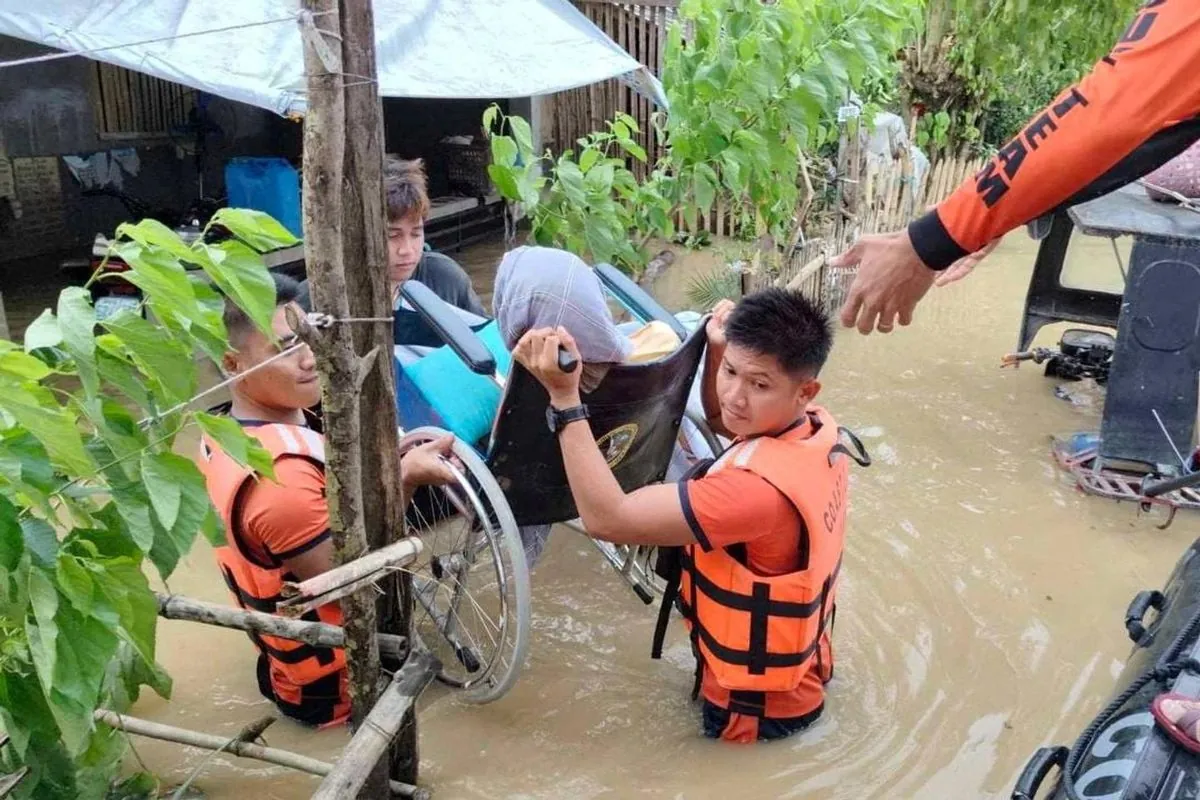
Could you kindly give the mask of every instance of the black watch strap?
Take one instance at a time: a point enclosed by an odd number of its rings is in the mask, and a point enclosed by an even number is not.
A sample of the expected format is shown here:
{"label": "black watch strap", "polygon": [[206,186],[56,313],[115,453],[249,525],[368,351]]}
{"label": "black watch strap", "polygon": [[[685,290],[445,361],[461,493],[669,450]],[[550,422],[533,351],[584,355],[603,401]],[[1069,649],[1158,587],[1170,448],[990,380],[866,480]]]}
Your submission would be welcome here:
{"label": "black watch strap", "polygon": [[552,433],[559,434],[570,422],[586,419],[590,416],[587,405],[581,404],[564,409],[556,409],[551,405],[547,405],[547,424]]}

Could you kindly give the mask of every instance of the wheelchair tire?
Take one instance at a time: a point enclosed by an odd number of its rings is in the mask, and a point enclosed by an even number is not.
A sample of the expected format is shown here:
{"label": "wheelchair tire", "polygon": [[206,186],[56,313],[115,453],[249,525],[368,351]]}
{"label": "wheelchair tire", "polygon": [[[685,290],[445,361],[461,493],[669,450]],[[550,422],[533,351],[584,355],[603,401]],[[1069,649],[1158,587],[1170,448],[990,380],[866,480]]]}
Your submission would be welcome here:
{"label": "wheelchair tire", "polygon": [[[461,690],[465,701],[482,704],[498,700],[512,687],[525,660],[531,632],[531,589],[523,544],[509,505],[491,473],[472,447],[456,439],[452,451],[462,465],[455,483],[438,487],[424,487],[409,508],[410,535],[421,537],[425,548],[413,567],[413,632],[442,663],[439,681]],[[449,435],[444,430],[425,426],[406,433],[399,444],[402,454],[421,444]]]}

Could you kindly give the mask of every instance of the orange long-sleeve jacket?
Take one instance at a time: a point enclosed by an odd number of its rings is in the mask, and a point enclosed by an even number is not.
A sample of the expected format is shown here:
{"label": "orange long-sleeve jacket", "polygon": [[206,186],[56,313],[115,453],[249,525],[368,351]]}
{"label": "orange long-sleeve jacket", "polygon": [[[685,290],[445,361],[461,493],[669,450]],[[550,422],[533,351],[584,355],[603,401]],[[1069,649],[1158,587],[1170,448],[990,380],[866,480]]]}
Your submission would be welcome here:
{"label": "orange long-sleeve jacket", "polygon": [[946,201],[908,226],[915,250],[927,266],[940,270],[1013,229],[1052,210],[1098,197],[1150,172],[1200,139],[1200,0],[1148,0],[1113,49],[1079,83],[1063,92],[994,157],[980,173],[964,182]]}

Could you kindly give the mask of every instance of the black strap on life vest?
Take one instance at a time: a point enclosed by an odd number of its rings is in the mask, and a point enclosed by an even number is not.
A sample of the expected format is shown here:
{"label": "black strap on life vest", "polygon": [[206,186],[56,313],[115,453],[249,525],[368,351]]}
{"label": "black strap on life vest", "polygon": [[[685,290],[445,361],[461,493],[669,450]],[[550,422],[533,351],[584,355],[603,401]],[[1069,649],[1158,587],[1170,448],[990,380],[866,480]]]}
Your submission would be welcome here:
{"label": "black strap on life vest", "polygon": [[[838,426],[839,440],[831,449],[828,458],[829,466],[833,465],[835,455],[840,453],[848,456],[860,466],[866,468],[871,466],[872,460],[861,441],[849,428]],[[848,437],[857,452],[853,452],[839,441],[843,436]]]}
{"label": "black strap on life vest", "polygon": [[[294,648],[284,649],[275,647],[266,642],[258,632],[246,631],[249,637],[263,654],[283,664],[298,664],[310,658],[315,658],[320,666],[327,666],[335,661],[335,655],[333,648],[319,647],[296,641]],[[264,613],[276,613],[277,603],[283,598],[278,595],[271,598],[258,598],[243,590],[237,583],[231,571],[223,565],[220,571],[227,586],[234,595],[237,602],[243,608]],[[300,617],[301,621],[322,622],[316,610],[311,609]],[[284,577],[290,579],[295,577],[290,575]]]}
{"label": "black strap on life vest", "polygon": [[651,659],[660,659],[672,608],[679,594],[682,571],[684,547],[660,547],[657,549],[655,573],[667,581],[658,613],[652,641]]}
{"label": "black strap on life vest", "polygon": [[[727,663],[746,667],[752,674],[764,674],[766,669],[800,666],[819,651],[821,636],[827,627],[825,622],[827,601],[841,566],[841,559],[823,584],[821,595],[811,603],[803,604],[771,600],[768,592],[758,589],[759,585],[767,588],[768,584],[755,584],[753,596],[742,595],[717,587],[719,591],[714,594],[709,592],[713,582],[702,578],[691,565],[691,560],[685,551],[683,569],[690,569],[691,599],[682,603],[684,615],[691,621],[693,641],[701,640],[714,655]],[[704,626],[695,611],[697,591],[702,591],[716,602],[735,609],[749,612],[751,616],[750,642],[747,649],[739,650],[725,646]],[[795,653],[772,653],[767,649],[766,622],[770,615],[804,617],[821,614],[817,635],[802,651]],[[726,599],[734,599],[733,603],[726,603]]]}

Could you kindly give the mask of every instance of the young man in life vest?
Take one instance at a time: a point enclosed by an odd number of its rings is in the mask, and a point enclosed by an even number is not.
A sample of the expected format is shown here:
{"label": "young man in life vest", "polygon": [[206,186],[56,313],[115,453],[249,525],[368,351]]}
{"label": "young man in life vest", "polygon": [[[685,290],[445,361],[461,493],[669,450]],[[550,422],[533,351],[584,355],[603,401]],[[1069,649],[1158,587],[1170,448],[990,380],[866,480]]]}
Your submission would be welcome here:
{"label": "young man in life vest", "polygon": [[[278,343],[271,342],[232,301],[226,303],[224,318],[232,349],[225,357],[223,366],[230,376],[244,376],[232,385],[229,413],[274,456],[275,481],[259,477],[236,463],[207,438],[202,440],[200,462],[210,496],[226,528],[226,545],[216,550],[219,567],[239,606],[274,614],[284,580],[305,580],[331,569],[334,555],[328,519],[323,437],[311,427],[307,412],[321,397],[313,355],[307,346],[265,365],[266,361],[297,342],[284,313],[297,299],[297,283],[279,274],[275,278],[277,306],[272,325]],[[273,636],[250,634],[259,649],[258,674],[259,690],[289,717],[311,725],[323,726],[343,722],[349,714],[344,652],[340,649],[321,648]],[[452,436],[408,452],[401,462],[404,497],[411,497],[413,487],[454,479],[440,456],[449,452]],[[341,612],[334,603],[307,614],[304,619],[342,625]]]}
{"label": "young man in life vest", "polygon": [[[689,626],[703,701],[703,732],[708,737],[740,742],[782,738],[804,729],[820,716],[833,667],[830,635],[845,523],[848,467],[837,424],[826,410],[811,404],[821,387],[817,377],[832,345],[827,316],[799,293],[770,289],[717,307],[707,324],[708,350],[703,386],[704,407],[714,427],[735,441],[717,462],[673,485],[651,485],[626,494],[613,476],[591,433],[577,372],[563,373],[556,365],[559,345],[578,357],[574,341],[563,328],[531,330],[519,341],[513,356],[546,387],[551,402],[547,420],[559,439],[570,488],[589,535],[616,543],[681,547],[678,601]],[[663,625],[674,593],[668,592]]]}

